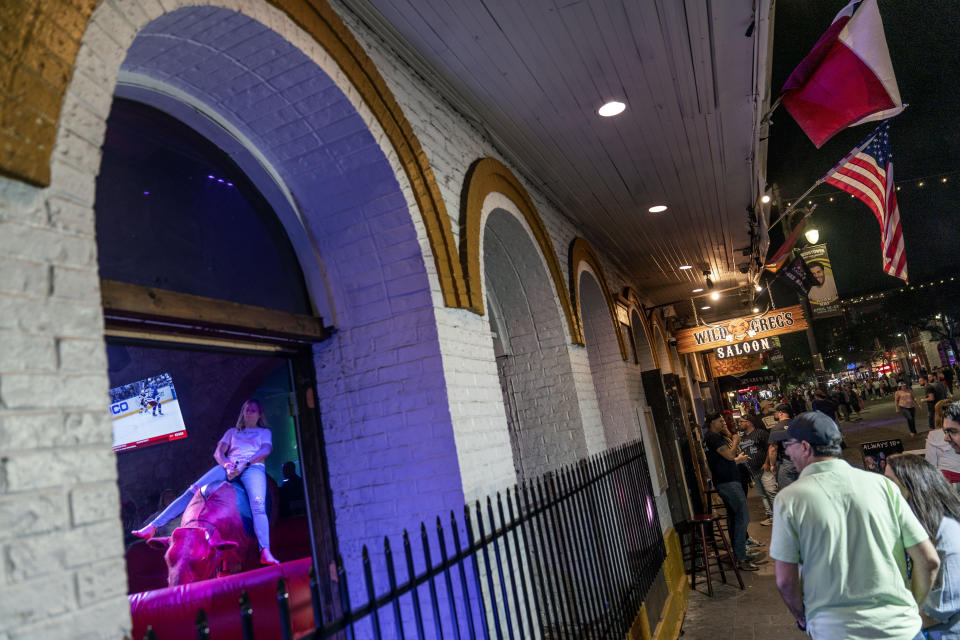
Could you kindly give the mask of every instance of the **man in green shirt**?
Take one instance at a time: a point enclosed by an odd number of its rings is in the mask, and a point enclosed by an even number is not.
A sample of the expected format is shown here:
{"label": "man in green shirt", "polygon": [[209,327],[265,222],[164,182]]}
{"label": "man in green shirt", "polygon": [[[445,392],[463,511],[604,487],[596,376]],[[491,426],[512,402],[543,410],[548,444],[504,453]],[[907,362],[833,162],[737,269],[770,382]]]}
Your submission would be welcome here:
{"label": "man in green shirt", "polygon": [[[935,548],[897,487],[884,476],[855,469],[839,458],[841,435],[834,421],[818,411],[798,415],[784,430],[771,434],[771,441],[783,442],[786,453],[800,472],[798,480],[780,491],[775,500],[773,529],[769,555],[775,560],[775,576],[780,593],[801,629],[805,629],[814,640],[828,639],[864,640],[868,639],[909,640],[920,637],[921,620],[917,603],[923,602],[938,572],[939,560]],[[906,586],[906,555],[913,561],[912,585]]]}

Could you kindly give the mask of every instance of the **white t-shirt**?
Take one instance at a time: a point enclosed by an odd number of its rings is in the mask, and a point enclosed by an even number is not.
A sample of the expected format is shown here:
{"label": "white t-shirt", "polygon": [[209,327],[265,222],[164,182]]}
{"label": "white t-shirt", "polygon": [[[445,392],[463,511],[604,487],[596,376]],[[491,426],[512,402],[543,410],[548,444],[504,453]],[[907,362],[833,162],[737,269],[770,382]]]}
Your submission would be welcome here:
{"label": "white t-shirt", "polygon": [[935,429],[929,431],[926,442],[925,455],[926,461],[939,470],[945,470],[960,473],[960,454],[956,453],[952,447],[946,440],[946,435],[943,429]]}
{"label": "white t-shirt", "polygon": [[[272,435],[270,429],[255,427],[241,430],[234,428],[229,428],[219,442],[227,444],[226,458],[233,463],[249,460],[264,444],[272,444]],[[264,464],[260,462],[256,464]]]}

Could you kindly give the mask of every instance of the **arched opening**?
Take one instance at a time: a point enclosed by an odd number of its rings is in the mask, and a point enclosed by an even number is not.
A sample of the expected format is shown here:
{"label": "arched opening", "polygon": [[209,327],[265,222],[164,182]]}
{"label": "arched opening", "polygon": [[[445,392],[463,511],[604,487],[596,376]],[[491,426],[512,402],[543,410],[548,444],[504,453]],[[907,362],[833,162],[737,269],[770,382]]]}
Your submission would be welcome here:
{"label": "arched opening", "polygon": [[497,365],[511,439],[516,474],[519,480],[536,477],[585,456],[587,452],[579,405],[567,348],[566,332],[543,261],[528,232],[515,216],[501,208],[489,213],[482,234],[482,249],[485,289],[492,314],[491,327],[496,331]]}
{"label": "arched opening", "polygon": [[[247,177],[221,149],[176,119],[142,103],[116,99],[108,122],[96,195],[96,231],[99,269],[107,308],[107,362],[129,589],[136,592],[167,587],[168,573],[163,548],[153,548],[130,533],[148,524],[156,527],[158,541],[179,528],[215,521],[209,514],[195,519],[185,503],[166,509],[182,493],[189,501],[192,485],[218,465],[211,455],[249,397],[261,403],[269,430],[269,455],[262,461],[269,532],[256,543],[248,536],[238,541],[249,553],[235,561],[246,570],[257,566],[259,547],[269,547],[281,562],[311,557],[315,549],[310,540],[311,514],[320,558],[334,554],[324,460],[301,456],[303,445],[316,450],[315,424],[305,423],[306,413],[297,411],[294,357],[302,348],[280,335],[258,337],[239,326],[271,315],[310,323],[312,305],[294,251],[276,215]],[[229,328],[202,310],[229,308],[235,317]],[[246,505],[255,506],[259,496],[249,495],[239,514],[246,529],[253,529],[255,513],[245,514]],[[255,462],[239,484],[222,485],[221,493],[250,482],[260,465]],[[208,482],[203,492],[211,499],[222,479]],[[212,577],[211,566],[191,578]],[[322,325],[316,320],[317,340],[322,339]],[[312,483],[309,501],[304,476]]]}
{"label": "arched opening", "polygon": [[[137,176],[109,182],[108,188],[119,190],[149,180],[155,171],[173,172],[196,206],[171,213],[171,204],[140,206],[138,198],[154,198],[156,188],[148,186],[116,198],[98,197],[96,218],[103,221],[101,248],[117,239],[128,254],[108,260],[117,278],[142,293],[145,283],[167,290],[159,297],[182,304],[168,315],[179,328],[197,317],[182,295],[202,296],[213,313],[238,303],[297,321],[287,333],[264,329],[254,339],[224,336],[222,322],[198,323],[204,339],[190,338],[190,349],[172,349],[154,317],[149,338],[120,336],[120,327],[108,325],[111,340],[122,346],[110,359],[120,389],[147,368],[136,363],[162,349],[168,370],[176,362],[204,363],[190,380],[222,386],[215,398],[222,410],[203,414],[213,431],[229,425],[244,398],[255,391],[281,399],[295,420],[312,411],[323,416],[322,425],[300,426],[298,443],[308,495],[329,500],[326,531],[311,513],[314,553],[319,540],[328,544],[326,561],[337,551],[356,574],[363,545],[382,550],[382,532],[398,532],[464,504],[457,455],[451,424],[433,310],[434,288],[424,262],[424,241],[410,209],[410,186],[398,170],[396,156],[382,150],[368,113],[364,114],[316,61],[323,51],[279,12],[273,26],[286,28],[283,36],[246,15],[215,7],[190,7],[168,13],[146,25],[133,42],[120,69],[117,95],[154,107],[188,125],[194,136],[219,149],[226,167],[195,177],[190,151],[179,168],[149,157],[137,166]],[[257,232],[242,222],[206,214],[242,191],[258,202],[249,215],[273,220]],[[188,425],[182,445],[191,447],[191,455],[208,462],[219,433],[195,438]],[[250,253],[282,252],[277,265],[259,268]],[[336,330],[331,337],[311,324],[314,309]],[[248,237],[287,242],[283,248],[255,249]],[[161,481],[164,486],[193,482],[191,464],[178,477]],[[108,303],[106,312],[130,324],[134,313],[116,314]],[[304,322],[320,335],[302,335]],[[320,576],[330,575],[322,556]],[[179,401],[183,383],[173,380]],[[145,256],[130,256],[142,245]]]}
{"label": "arched opening", "polygon": [[588,269],[584,269],[579,276],[579,304],[591,373],[603,424],[607,447],[614,446],[636,439],[639,435],[635,410],[639,398],[631,397],[626,378],[627,363],[622,360],[618,341],[612,330],[607,301],[600,286],[595,277]]}
{"label": "arched opening", "polygon": [[630,315],[633,340],[636,346],[637,358],[637,363],[641,371],[646,371],[657,368],[654,360],[653,355],[643,320],[635,308]]}
{"label": "arched opening", "polygon": [[672,358],[671,358],[665,332],[659,324],[654,324],[654,338],[659,364],[659,368],[663,374],[674,373],[674,368]]}

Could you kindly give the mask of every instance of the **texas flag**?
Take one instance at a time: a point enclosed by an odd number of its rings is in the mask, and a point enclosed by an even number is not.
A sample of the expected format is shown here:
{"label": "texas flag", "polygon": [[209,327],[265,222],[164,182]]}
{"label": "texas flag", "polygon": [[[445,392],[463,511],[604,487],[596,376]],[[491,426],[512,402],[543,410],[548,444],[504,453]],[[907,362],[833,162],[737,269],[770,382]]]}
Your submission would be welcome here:
{"label": "texas flag", "polygon": [[836,133],[847,127],[896,115],[903,109],[886,42],[883,27],[876,0],[852,0],[835,18],[829,29],[821,37],[812,50],[790,76],[782,90],[782,103],[818,149]]}

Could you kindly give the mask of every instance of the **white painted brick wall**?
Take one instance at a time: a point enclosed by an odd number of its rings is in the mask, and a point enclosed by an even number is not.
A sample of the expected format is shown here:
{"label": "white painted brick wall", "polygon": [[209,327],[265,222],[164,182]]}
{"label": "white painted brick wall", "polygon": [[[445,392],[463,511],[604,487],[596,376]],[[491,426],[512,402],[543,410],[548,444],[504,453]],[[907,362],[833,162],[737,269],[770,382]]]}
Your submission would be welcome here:
{"label": "white painted brick wall", "polygon": [[[37,189],[0,177],[0,545],[0,638],[72,637],[77,638],[120,638],[130,626],[125,589],[110,423],[104,412],[107,387],[93,235],[94,178],[119,64],[138,29],[163,12],[179,8],[184,0],[108,0],[101,2],[84,40],[63,108],[49,189]],[[418,328],[419,340],[439,339],[442,360],[427,356],[421,369],[442,371],[446,379],[447,407],[454,427],[463,490],[467,498],[483,495],[514,481],[506,421],[487,318],[443,306],[424,228],[413,216],[434,303],[435,329]],[[380,70],[404,110],[434,170],[455,236],[459,236],[459,206],[464,177],[472,161],[487,156],[504,160],[490,142],[445,103],[338,3],[333,3]],[[568,400],[579,412],[589,453],[604,447],[600,415],[586,349],[570,346],[566,328],[555,359],[568,361],[576,396]],[[583,232],[521,177],[550,235],[558,259],[566,274],[569,243]],[[244,11],[300,45],[305,39],[285,16],[255,0],[217,2]],[[342,441],[353,456],[369,455],[369,448],[419,446],[392,436],[372,434],[354,442]],[[416,344],[390,344],[390,336],[357,346],[362,350],[392,347],[403,361],[424,357]],[[622,269],[606,260],[603,245],[594,244],[613,292],[630,283]],[[363,388],[371,374],[358,362],[354,380],[331,378],[329,389]],[[399,406],[385,368],[379,412],[386,414]],[[342,73],[322,60],[319,46],[308,42],[301,47],[326,68],[341,88],[346,86]],[[410,420],[429,420],[434,407],[403,408]],[[346,90],[380,142],[384,137],[350,89]],[[397,175],[408,206],[413,202],[411,185]],[[382,535],[390,522],[369,524],[369,536]],[[540,403],[551,397],[550,384],[558,379],[546,375]],[[402,294],[407,284],[398,272],[390,291]],[[394,151],[385,149],[394,168],[399,168]],[[393,313],[403,309],[403,297],[395,299]],[[372,409],[354,407],[364,417]],[[351,518],[347,509],[337,517]]]}
{"label": "white painted brick wall", "polygon": [[[335,7],[374,61],[405,113],[426,152],[441,188],[455,238],[459,239],[460,190],[470,163],[481,157],[493,157],[511,166],[495,147],[446,103],[437,101],[432,90],[423,83],[419,76],[394,57],[391,50],[338,2],[332,2]],[[590,452],[601,450],[604,445],[600,414],[595,397],[594,384],[586,360],[586,353],[578,347],[571,347],[569,353],[583,426]],[[573,239],[585,234],[571,219],[559,211],[514,168],[514,172],[525,186],[551,238],[557,258],[564,273],[568,273],[568,249]],[[601,244],[594,244],[612,293],[632,283],[623,270],[608,259]],[[454,398],[450,409],[459,440],[461,425],[469,417],[457,414]],[[500,417],[487,423],[491,435],[504,427]],[[446,368],[450,359],[461,355],[448,352],[446,343],[441,343]]]}

